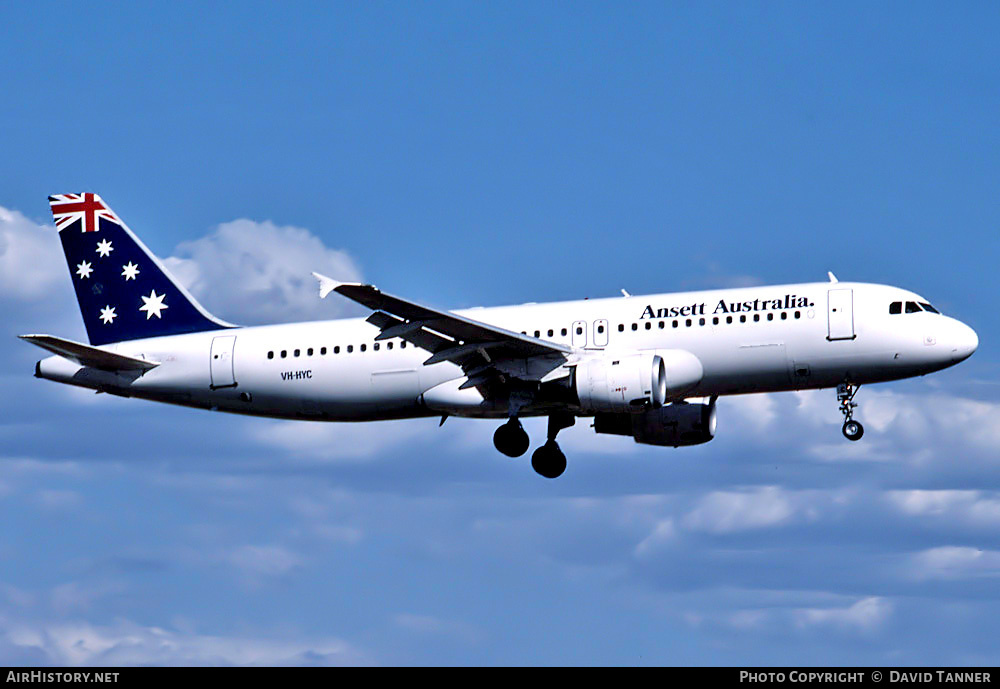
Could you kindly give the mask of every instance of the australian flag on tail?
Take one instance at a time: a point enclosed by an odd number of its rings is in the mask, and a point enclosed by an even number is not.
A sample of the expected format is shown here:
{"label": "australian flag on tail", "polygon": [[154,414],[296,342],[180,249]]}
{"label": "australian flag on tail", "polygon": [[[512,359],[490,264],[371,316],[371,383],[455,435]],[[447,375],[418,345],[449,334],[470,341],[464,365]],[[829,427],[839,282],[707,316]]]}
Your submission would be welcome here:
{"label": "australian flag on tail", "polygon": [[102,345],[121,341],[234,327],[212,316],[173,278],[162,264],[95,193],[52,195],[49,200],[91,345]]}

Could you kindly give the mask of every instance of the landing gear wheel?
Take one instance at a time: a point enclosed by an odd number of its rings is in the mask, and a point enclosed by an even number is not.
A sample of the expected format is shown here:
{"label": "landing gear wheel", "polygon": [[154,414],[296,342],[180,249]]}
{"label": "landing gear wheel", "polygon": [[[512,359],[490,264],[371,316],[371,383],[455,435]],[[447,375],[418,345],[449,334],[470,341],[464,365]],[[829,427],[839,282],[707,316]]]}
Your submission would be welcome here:
{"label": "landing gear wheel", "polygon": [[854,410],[858,405],[853,400],[859,388],[849,382],[841,383],[837,388],[837,397],[840,404],[840,410],[844,417],[844,424],[842,428],[842,433],[848,440],[857,441],[861,439],[864,433],[864,429],[861,423],[853,419]]}
{"label": "landing gear wheel", "polygon": [[512,419],[498,428],[494,435],[494,443],[497,450],[506,455],[513,458],[522,456],[527,450],[530,444],[530,440],[527,434],[516,419]]}
{"label": "landing gear wheel", "polygon": [[557,478],[565,471],[567,464],[566,458],[556,442],[550,440],[536,450],[532,456],[532,468],[539,474],[544,477],[551,479]]}
{"label": "landing gear wheel", "polygon": [[843,425],[842,432],[847,439],[853,441],[857,441],[861,439],[864,433],[864,429],[861,423],[853,420],[849,420]]}

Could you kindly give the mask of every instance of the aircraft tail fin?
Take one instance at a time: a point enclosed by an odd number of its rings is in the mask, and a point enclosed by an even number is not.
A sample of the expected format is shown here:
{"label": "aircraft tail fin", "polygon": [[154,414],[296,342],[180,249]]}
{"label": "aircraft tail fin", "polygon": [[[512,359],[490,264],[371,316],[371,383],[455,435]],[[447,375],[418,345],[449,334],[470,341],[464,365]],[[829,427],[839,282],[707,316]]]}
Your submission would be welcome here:
{"label": "aircraft tail fin", "polygon": [[90,344],[96,346],[121,341],[234,327],[207,312],[168,271],[165,267],[98,195],[90,193],[51,195],[49,201],[71,275]]}

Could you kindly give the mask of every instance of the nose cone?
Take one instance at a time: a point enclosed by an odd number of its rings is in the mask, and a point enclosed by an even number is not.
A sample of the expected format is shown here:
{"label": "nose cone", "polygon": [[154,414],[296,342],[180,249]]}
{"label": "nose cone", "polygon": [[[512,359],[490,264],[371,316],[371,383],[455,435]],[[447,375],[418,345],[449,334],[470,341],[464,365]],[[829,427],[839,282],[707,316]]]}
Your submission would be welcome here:
{"label": "nose cone", "polygon": [[975,331],[970,327],[960,322],[956,321],[950,339],[952,360],[957,363],[966,359],[972,355],[978,348],[979,339]]}

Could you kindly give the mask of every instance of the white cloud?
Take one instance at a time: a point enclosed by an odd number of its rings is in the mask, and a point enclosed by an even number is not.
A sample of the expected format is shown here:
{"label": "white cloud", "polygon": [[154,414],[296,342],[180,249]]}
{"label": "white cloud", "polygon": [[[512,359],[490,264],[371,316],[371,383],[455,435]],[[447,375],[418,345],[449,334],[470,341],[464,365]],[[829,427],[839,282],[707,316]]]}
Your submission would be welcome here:
{"label": "white cloud", "polygon": [[40,490],[37,496],[37,502],[44,509],[52,511],[67,511],[75,509],[83,505],[83,498],[78,492],[70,490],[52,489]]}
{"label": "white cloud", "polygon": [[76,666],[190,665],[257,665],[261,666],[310,664],[333,665],[360,664],[369,662],[365,655],[347,643],[338,639],[292,640],[245,637],[226,637],[181,633],[160,628],[139,626],[125,620],[110,626],[97,626],[84,622],[55,623],[51,624],[5,623],[7,630],[0,638],[17,652],[25,655],[41,653],[50,664]]}
{"label": "white cloud", "polygon": [[663,546],[674,542],[677,537],[677,530],[673,518],[667,518],[658,522],[650,534],[639,543],[634,550],[634,554],[638,557],[643,557]]}
{"label": "white cloud", "polygon": [[797,509],[788,493],[775,486],[766,486],[741,492],[720,491],[711,493],[700,500],[695,508],[684,517],[683,524],[687,529],[722,534],[774,526],[788,522],[795,513]]}
{"label": "white cloud", "polygon": [[303,562],[302,558],[290,551],[280,546],[265,546],[247,545],[235,549],[228,554],[226,560],[251,579],[281,577],[302,566]]}
{"label": "white cloud", "polygon": [[993,578],[1000,576],[1000,551],[991,551],[962,546],[943,546],[922,551],[913,555],[910,559],[910,570],[914,578],[921,579],[952,580],[956,579]]}
{"label": "white cloud", "polygon": [[437,422],[432,419],[414,419],[408,420],[361,423],[334,423],[287,421],[267,423],[255,422],[253,433],[259,441],[284,449],[292,457],[324,462],[353,461],[363,461],[372,459],[391,449],[407,443],[424,444],[430,442],[438,429]]}
{"label": "white cloud", "polygon": [[[220,224],[210,235],[178,245],[173,256],[163,258],[166,266],[194,295],[221,318],[243,324],[252,324],[329,319],[360,312],[349,301],[335,297],[320,301],[312,270],[346,281],[361,280],[361,271],[347,252],[326,247],[322,241],[306,229],[242,219]],[[37,300],[59,287],[61,298],[71,299],[70,279],[56,229],[53,225],[35,223],[17,211],[0,207],[0,295],[22,300]]]}
{"label": "white cloud", "polygon": [[797,610],[795,614],[797,624],[802,627],[821,626],[828,626],[848,630],[872,630],[882,625],[892,613],[892,606],[890,602],[880,597],[873,596],[859,600],[847,608],[805,608]]}
{"label": "white cloud", "polygon": [[419,635],[441,635],[453,637],[468,643],[475,643],[481,638],[482,634],[471,625],[461,622],[446,620],[433,616],[408,613],[400,613],[395,616],[393,620],[398,627]]}
{"label": "white cloud", "polygon": [[315,271],[343,281],[359,281],[361,273],[353,258],[346,252],[325,247],[323,241],[304,228],[240,219],[219,225],[210,235],[179,245],[173,255],[163,262],[207,308],[223,319],[242,324],[256,324],[329,319],[344,316],[350,303],[335,296],[319,300],[317,286],[310,272]]}
{"label": "white cloud", "polygon": [[24,300],[34,300],[46,295],[54,286],[64,282],[69,285],[69,275],[54,225],[40,225],[30,220],[19,212],[0,207],[0,294]]}
{"label": "white cloud", "polygon": [[1000,459],[1000,403],[969,399],[935,391],[920,393],[903,393],[881,386],[864,387],[856,399],[860,405],[855,417],[867,427],[863,441],[852,443],[841,438],[839,427],[842,422],[832,389],[730,397],[719,400],[719,434],[723,436],[736,434],[759,445],[780,447],[793,443],[799,444],[807,455],[824,462],[904,462],[916,465],[926,465],[947,460],[950,464],[973,457],[995,462]]}
{"label": "white cloud", "polygon": [[989,496],[982,491],[972,490],[903,490],[887,492],[886,499],[899,511],[910,516],[945,518],[951,523],[958,522],[968,525],[1000,528],[1000,498],[995,494]]}
{"label": "white cloud", "polygon": [[122,590],[120,586],[106,583],[98,584],[87,584],[76,581],[71,581],[54,587],[50,594],[50,604],[53,610],[61,614],[77,611],[84,611],[90,608],[94,602],[110,594],[118,593]]}

